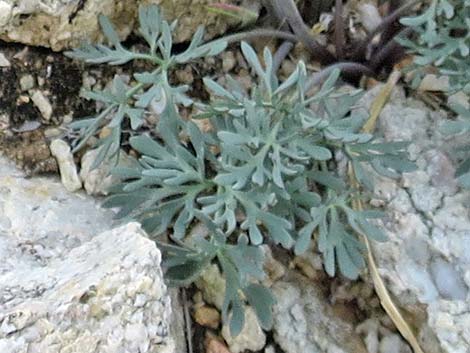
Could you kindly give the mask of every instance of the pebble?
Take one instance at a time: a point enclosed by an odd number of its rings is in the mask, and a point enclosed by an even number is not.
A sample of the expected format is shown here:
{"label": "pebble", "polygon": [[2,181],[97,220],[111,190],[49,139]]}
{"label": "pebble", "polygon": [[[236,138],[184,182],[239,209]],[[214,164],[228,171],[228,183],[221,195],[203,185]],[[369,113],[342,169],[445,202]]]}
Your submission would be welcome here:
{"label": "pebble", "polygon": [[225,323],[222,330],[222,335],[227,343],[232,353],[240,353],[246,351],[246,350],[255,352],[262,350],[266,343],[266,336],[260,326],[254,310],[250,307],[245,307],[245,323],[243,328],[239,335],[235,337],[231,337],[229,326]]}
{"label": "pebble", "polygon": [[364,3],[358,6],[358,10],[360,15],[361,22],[364,27],[368,32],[372,32],[382,21],[382,19],[378,10],[377,7],[372,4],[368,3]]}
{"label": "pebble", "polygon": [[19,82],[22,91],[27,91],[33,88],[35,84],[35,81],[33,76],[29,74],[21,77]]}
{"label": "pebble", "polygon": [[211,335],[205,338],[205,352],[208,353],[231,353],[223,342],[219,339]]}
{"label": "pebble", "polygon": [[7,58],[6,58],[4,54],[0,52],[0,67],[10,67],[11,65],[11,64]]}
{"label": "pebble", "polygon": [[78,175],[77,170],[70,147],[65,141],[58,139],[51,141],[50,149],[52,154],[56,159],[59,166],[61,177],[61,181],[64,186],[68,191],[73,192],[78,190],[83,186]]}
{"label": "pebble", "polygon": [[220,323],[220,313],[214,308],[207,306],[202,306],[198,308],[197,308],[195,312],[194,313],[194,318],[197,323],[202,326],[207,327],[214,329],[217,329]]}
{"label": "pebble", "polygon": [[231,51],[227,51],[222,54],[222,67],[224,72],[228,72],[232,70],[236,65],[237,62],[234,53]]}
{"label": "pebble", "polygon": [[48,121],[51,119],[53,110],[50,102],[46,96],[41,92],[41,91],[37,90],[31,95],[31,98],[34,104],[39,110],[44,119]]}

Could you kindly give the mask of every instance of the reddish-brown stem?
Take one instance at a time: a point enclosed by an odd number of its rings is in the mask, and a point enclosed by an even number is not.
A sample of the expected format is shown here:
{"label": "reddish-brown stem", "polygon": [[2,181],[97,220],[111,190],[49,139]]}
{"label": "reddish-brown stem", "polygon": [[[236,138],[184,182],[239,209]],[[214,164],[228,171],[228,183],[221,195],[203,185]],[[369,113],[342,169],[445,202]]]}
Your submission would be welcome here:
{"label": "reddish-brown stem", "polygon": [[342,18],[343,10],[343,5],[342,0],[336,0],[335,5],[335,13],[334,17],[335,25],[335,33],[334,31],[335,39],[335,45],[336,55],[339,60],[342,60],[344,57],[344,33],[343,16]]}
{"label": "reddish-brown stem", "polygon": [[293,0],[274,0],[274,2],[282,14],[283,14],[292,30],[299,39],[311,53],[314,59],[318,60],[323,64],[329,64],[335,61],[335,57],[324,47],[319,44],[311,35],[309,29],[305,24]]}
{"label": "reddish-brown stem", "polygon": [[415,0],[407,3],[398,8],[394,12],[389,15],[371,32],[368,35],[357,47],[352,56],[352,60],[357,61],[364,59],[367,48],[369,44],[375,36],[387,28],[403,15],[415,5],[421,2],[421,0]]}

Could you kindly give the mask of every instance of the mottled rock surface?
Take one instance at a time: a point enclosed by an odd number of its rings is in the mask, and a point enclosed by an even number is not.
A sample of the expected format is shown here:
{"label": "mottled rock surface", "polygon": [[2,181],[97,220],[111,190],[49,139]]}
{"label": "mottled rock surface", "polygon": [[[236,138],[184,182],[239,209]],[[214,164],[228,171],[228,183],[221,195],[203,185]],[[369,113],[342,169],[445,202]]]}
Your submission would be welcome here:
{"label": "mottled rock surface", "polygon": [[7,41],[49,47],[56,51],[77,46],[82,42],[88,40],[93,42],[102,39],[99,28],[98,17],[100,13],[107,15],[117,26],[117,30],[123,39],[136,27],[137,10],[139,5],[152,3],[160,5],[169,20],[179,19],[180,26],[177,31],[176,38],[178,42],[185,41],[191,38],[198,25],[206,25],[208,38],[224,33],[230,24],[226,17],[221,17],[208,12],[206,6],[216,2],[232,2],[234,1],[196,0],[138,0],[128,1],[106,0],[0,0],[0,39]]}
{"label": "mottled rock surface", "polygon": [[99,208],[95,201],[80,194],[70,195],[57,180],[43,178],[25,179],[22,174],[0,157],[0,255],[3,259],[0,263],[0,353],[36,352],[40,353],[69,352],[81,353],[98,352],[175,352],[175,344],[170,333],[170,298],[164,285],[160,268],[160,253],[153,242],[146,238],[139,225],[134,223],[110,230],[112,223],[112,213]]}
{"label": "mottled rock surface", "polygon": [[[373,201],[384,206],[388,216],[384,223],[390,240],[384,243],[372,243],[379,270],[398,305],[407,315],[413,326],[417,328],[424,351],[430,353],[461,353],[470,351],[470,192],[460,189],[455,180],[456,163],[453,148],[458,146],[460,138],[445,139],[439,132],[439,126],[446,118],[445,114],[429,110],[423,103],[410,99],[406,99],[397,91],[382,112],[379,122],[380,128],[387,140],[408,139],[412,141],[409,151],[418,168],[416,172],[406,174],[399,180],[376,178],[376,193],[381,197]],[[362,100],[368,104],[375,92],[371,92]]]}

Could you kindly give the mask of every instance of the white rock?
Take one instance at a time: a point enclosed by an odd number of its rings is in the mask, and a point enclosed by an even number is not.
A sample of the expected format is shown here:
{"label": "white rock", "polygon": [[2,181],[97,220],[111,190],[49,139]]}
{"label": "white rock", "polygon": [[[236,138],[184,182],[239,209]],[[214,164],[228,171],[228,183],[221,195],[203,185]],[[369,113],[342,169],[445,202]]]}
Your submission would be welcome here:
{"label": "white rock", "polygon": [[[17,342],[23,342],[24,352],[50,352],[56,350],[88,353],[92,351],[109,352],[119,342],[118,348],[129,351],[150,352],[149,348],[153,341],[169,349],[175,345],[168,335],[169,330],[168,326],[171,310],[170,303],[159,267],[160,263],[160,253],[153,242],[148,239],[136,223],[131,223],[125,226],[97,235],[81,245],[68,250],[62,258],[53,258],[42,264],[36,260],[34,254],[25,254],[15,259],[18,263],[11,270],[0,274],[0,292],[3,299],[0,303],[0,319],[2,330],[0,334],[0,343],[6,342],[12,346]],[[134,297],[129,297],[126,290],[129,285],[137,286],[140,292],[147,296],[147,308],[134,307]],[[3,243],[9,247],[22,247],[16,238],[7,235],[2,237]],[[158,325],[163,329],[153,333],[147,328],[152,325]],[[42,330],[43,325],[50,327],[47,331]],[[152,315],[145,313],[153,308]],[[31,335],[32,329],[36,329],[36,334]]]}
{"label": "white rock", "polygon": [[372,32],[382,21],[382,17],[381,17],[377,7],[372,4],[368,3],[362,3],[357,7],[360,17],[362,24],[368,32]]}
{"label": "white rock", "polygon": [[258,322],[257,317],[254,311],[251,307],[247,307],[245,311],[245,324],[242,330],[238,336],[232,338],[228,325],[224,324],[222,330],[222,334],[229,347],[231,353],[240,353],[247,350],[252,351],[259,351],[265,346],[266,340],[266,336],[263,331]]}
{"label": "white rock", "polygon": [[[455,182],[455,162],[451,151],[458,141],[445,140],[439,132],[439,125],[445,117],[439,112],[431,111],[420,102],[402,97],[398,99],[391,99],[380,115],[379,132],[384,134],[386,140],[412,140],[413,151],[419,170],[412,173],[406,173],[401,180],[391,181],[396,186],[386,188],[393,191],[382,205],[389,216],[385,224],[390,241],[380,244],[372,242],[378,269],[398,306],[411,315],[411,322],[417,323],[416,331],[425,352],[461,353],[470,351],[470,341],[462,337],[470,337],[469,327],[468,305],[470,278],[470,246],[468,241],[470,234],[470,215],[468,208],[470,192],[458,189]],[[380,342],[380,352],[402,352],[404,348],[398,349],[393,335]],[[422,320],[422,316],[430,318],[427,322]]]}
{"label": "white rock", "polygon": [[125,352],[179,353],[185,351],[184,344],[175,349],[170,317],[170,299],[163,281],[160,266],[160,253],[153,242],[148,239],[138,224],[133,223],[111,230],[114,223],[112,211],[100,209],[96,201],[84,195],[71,194],[54,178],[25,178],[24,174],[0,157],[0,214],[8,218],[10,223],[8,229],[0,228],[0,296],[0,353],[54,353],[63,352],[88,353],[93,351],[114,353]]}
{"label": "white rock", "polygon": [[51,153],[56,159],[59,166],[61,177],[62,182],[66,189],[72,192],[79,190],[82,186],[80,179],[77,172],[76,166],[74,162],[70,147],[65,141],[58,139],[52,141],[50,147]]}
{"label": "white rock", "polygon": [[48,121],[51,119],[53,111],[52,106],[49,100],[41,91],[37,90],[31,95],[31,99],[36,107],[38,108],[41,114],[46,121]]}
{"label": "white rock", "polygon": [[[10,67],[11,65],[10,61],[6,58],[4,54],[0,52],[0,67]],[[1,12],[1,7],[0,9],[0,14]]]}

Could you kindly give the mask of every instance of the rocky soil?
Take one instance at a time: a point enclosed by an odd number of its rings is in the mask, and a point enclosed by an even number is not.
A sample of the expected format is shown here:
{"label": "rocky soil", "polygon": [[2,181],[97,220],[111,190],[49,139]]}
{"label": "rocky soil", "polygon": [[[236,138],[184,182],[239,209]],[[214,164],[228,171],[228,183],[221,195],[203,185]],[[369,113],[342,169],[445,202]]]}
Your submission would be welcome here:
{"label": "rocky soil", "polygon": [[[188,336],[194,353],[408,353],[412,351],[381,307],[367,271],[356,283],[340,278],[331,279],[324,272],[320,257],[313,248],[308,256],[295,258],[281,249],[266,250],[266,285],[272,288],[276,301],[273,332],[264,332],[259,326],[252,311],[248,310],[246,326],[239,337],[232,337],[220,319],[224,282],[217,267],[210,267],[196,285],[186,290],[183,298],[173,293],[171,301],[162,279],[159,251],[135,223],[119,227],[112,221],[112,212],[99,209],[99,202],[84,194],[103,195],[112,181],[108,176],[109,164],[91,172],[90,167],[95,151],[71,155],[68,145],[71,137],[66,128],[69,122],[94,113],[98,107],[80,98],[81,89],[102,89],[116,73],[130,79],[140,63],[116,68],[101,66],[84,66],[50,50],[0,42],[0,154],[14,162],[19,169],[0,156],[0,255],[5,260],[0,266],[0,352],[119,352],[185,352]],[[447,112],[407,96],[398,86],[379,117],[378,130],[388,140],[411,140],[410,155],[419,168],[396,181],[376,177],[376,197],[370,202],[388,214],[382,225],[387,230],[389,242],[372,245],[379,271],[398,306],[415,331],[425,353],[470,353],[470,193],[459,188],[455,180],[456,157],[453,149],[462,142],[458,139],[447,140],[439,132],[440,123],[450,117]],[[129,7],[118,1],[50,1],[45,5],[31,6],[32,0],[0,0],[0,38],[60,50],[86,38],[98,39],[97,20],[89,16],[99,9],[121,20],[120,34],[124,36],[134,31],[136,1]],[[219,79],[230,72],[249,88],[252,78],[236,46],[219,56],[178,70],[172,79],[193,86],[193,96],[206,97],[200,80],[208,74]],[[209,37],[226,31],[228,24],[202,12],[192,19],[186,15],[194,1],[177,1],[160,1],[170,17],[188,21],[178,35],[179,40],[187,40],[198,23],[209,23]],[[368,109],[380,88],[380,84],[366,94],[356,109]],[[57,25],[36,32],[31,30],[51,21]],[[281,69],[285,75],[292,67],[292,61],[286,60]],[[129,46],[140,45],[131,35]],[[126,163],[126,154],[122,153],[121,165]],[[191,231],[205,231],[197,226]]]}

